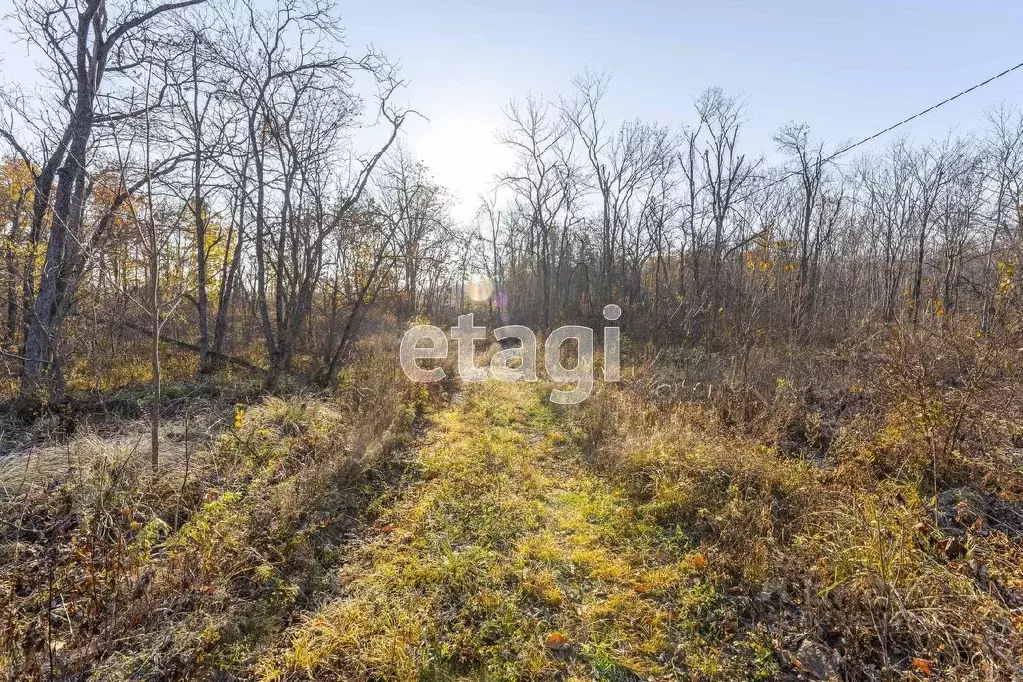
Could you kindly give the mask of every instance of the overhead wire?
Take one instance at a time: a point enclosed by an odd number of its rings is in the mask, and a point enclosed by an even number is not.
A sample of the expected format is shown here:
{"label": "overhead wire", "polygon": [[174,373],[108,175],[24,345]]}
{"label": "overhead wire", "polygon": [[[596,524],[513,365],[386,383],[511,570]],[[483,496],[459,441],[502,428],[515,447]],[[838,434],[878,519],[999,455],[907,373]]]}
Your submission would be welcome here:
{"label": "overhead wire", "polygon": [[[821,167],[852,150],[878,138],[957,99],[989,84],[1023,67],[1023,61],[1000,72],[916,113],[893,124],[879,131],[841,148],[819,162]],[[779,178],[755,191],[765,191],[800,173],[797,171],[789,171]]]}

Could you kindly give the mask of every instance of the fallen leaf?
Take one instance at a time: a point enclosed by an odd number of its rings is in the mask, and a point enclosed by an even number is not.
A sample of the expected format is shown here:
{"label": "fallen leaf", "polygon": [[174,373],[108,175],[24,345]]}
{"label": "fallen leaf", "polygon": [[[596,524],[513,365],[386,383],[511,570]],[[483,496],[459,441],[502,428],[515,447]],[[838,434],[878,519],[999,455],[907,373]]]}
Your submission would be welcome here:
{"label": "fallen leaf", "polygon": [[555,650],[563,650],[569,645],[569,641],[566,635],[559,632],[552,632],[546,639],[544,645],[545,648]]}
{"label": "fallen leaf", "polygon": [[641,594],[648,592],[648,587],[643,583],[636,583],[634,586],[634,592]]}
{"label": "fallen leaf", "polygon": [[694,555],[692,559],[693,566],[699,570],[703,570],[707,567],[708,561],[706,557],[703,554],[699,553]]}
{"label": "fallen leaf", "polygon": [[914,658],[911,665],[928,677],[932,675],[932,669],[930,664],[927,660],[920,658]]}

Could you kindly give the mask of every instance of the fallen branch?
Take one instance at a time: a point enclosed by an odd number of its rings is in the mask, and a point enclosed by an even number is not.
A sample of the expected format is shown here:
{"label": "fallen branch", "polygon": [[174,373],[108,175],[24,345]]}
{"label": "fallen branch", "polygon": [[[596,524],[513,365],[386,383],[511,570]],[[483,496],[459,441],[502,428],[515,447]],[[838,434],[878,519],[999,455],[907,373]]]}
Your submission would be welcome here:
{"label": "fallen branch", "polygon": [[[244,368],[259,374],[265,374],[267,370],[239,357],[211,350],[207,350],[209,354],[231,364]],[[201,349],[198,345],[185,341],[164,335],[160,335],[160,341],[188,350],[198,353]],[[149,330],[133,323],[121,320],[98,320],[101,322],[119,326],[146,334],[151,334]]]}

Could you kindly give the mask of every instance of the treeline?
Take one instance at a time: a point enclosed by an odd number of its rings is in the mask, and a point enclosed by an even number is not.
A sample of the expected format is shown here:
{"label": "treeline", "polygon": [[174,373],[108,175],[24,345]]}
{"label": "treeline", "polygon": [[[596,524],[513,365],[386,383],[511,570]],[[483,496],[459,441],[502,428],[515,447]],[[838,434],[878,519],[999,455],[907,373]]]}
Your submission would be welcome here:
{"label": "treeline", "polygon": [[1023,230],[1023,116],[1007,107],[992,111],[985,131],[921,144],[898,138],[883,153],[835,156],[825,141],[813,137],[807,125],[788,123],[774,134],[779,159],[775,166],[743,149],[744,101],[711,87],[695,100],[689,123],[674,128],[636,120],[610,124],[600,112],[609,81],[606,75],[588,74],[576,80],[571,93],[551,100],[532,97],[509,106],[503,140],[516,154],[516,165],[500,178],[500,192],[483,205],[477,233],[486,253],[479,261],[494,279],[508,318],[549,325],[561,319],[598,318],[603,305],[614,301],[627,312],[622,322],[631,336],[664,342],[746,343],[776,339],[806,343],[846,338],[870,325],[902,321],[916,324],[966,316],[986,329],[1011,302]]}
{"label": "treeline", "polygon": [[509,103],[499,139],[515,153],[515,164],[499,175],[471,225],[458,225],[449,217],[453,198],[400,140],[403,125],[418,113],[401,102],[403,82],[393,61],[374,49],[355,51],[345,44],[337,9],[324,0],[285,0],[269,10],[250,0],[185,0],[173,3],[20,0],[12,27],[39,62],[38,87],[0,90],[3,193],[2,337],[10,387],[26,398],[56,401],[75,385],[82,366],[133,352],[157,381],[168,343],[194,357],[194,371],[212,373],[232,364],[258,369],[268,390],[295,372],[323,386],[333,385],[367,318],[393,325],[396,331],[417,317],[440,319],[474,308],[493,325],[516,321],[544,328],[563,321],[596,321],[606,302],[622,305],[628,336],[663,343],[828,342],[895,320],[924,325],[964,318],[986,329],[1017,299],[1014,284],[1023,228],[1023,117],[1009,109],[995,110],[985,130],[921,145],[898,140],[881,154],[837,157],[802,124],[786,124],[775,135],[779,161],[773,165],[743,149],[744,102],[717,89],[704,91],[678,128],[632,120],[616,125],[601,114],[609,77],[587,73],[563,96]]}
{"label": "treeline", "polygon": [[[214,372],[239,355],[265,370],[265,386],[272,389],[300,358],[303,369],[324,386],[332,383],[369,303],[387,289],[402,315],[430,308],[453,286],[450,264],[460,261],[445,193],[397,139],[411,110],[400,102],[403,83],[393,62],[376,50],[355,53],[346,46],[334,6],[318,0],[287,0],[267,9],[250,0],[212,3],[197,0],[160,4],[133,2],[109,8],[106,0],[67,3],[27,0],[17,5],[18,32],[41,62],[36,89],[4,89],[2,137],[9,149],[4,164],[4,343],[23,396],[60,399],[74,364],[105,338],[127,329],[152,336],[154,373],[158,373],[160,335],[196,349],[199,372]],[[375,133],[375,147],[364,130]]]}

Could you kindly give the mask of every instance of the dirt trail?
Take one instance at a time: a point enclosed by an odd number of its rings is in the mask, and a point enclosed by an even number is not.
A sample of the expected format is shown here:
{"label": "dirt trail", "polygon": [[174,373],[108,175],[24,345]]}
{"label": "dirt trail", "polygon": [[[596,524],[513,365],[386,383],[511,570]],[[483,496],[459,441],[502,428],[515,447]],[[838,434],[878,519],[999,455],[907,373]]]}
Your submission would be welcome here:
{"label": "dirt trail", "polygon": [[467,388],[460,403],[430,417],[430,431],[417,456],[418,478],[382,516],[341,573],[340,597],[326,604],[292,631],[284,651],[264,661],[261,668],[266,679],[609,679],[672,679],[696,666],[713,668],[723,633],[708,632],[706,623],[721,620],[703,617],[716,605],[714,590],[703,574],[707,560],[689,547],[685,538],[638,519],[629,500],[585,466],[574,444],[571,424],[546,401],[548,386],[489,382]]}

